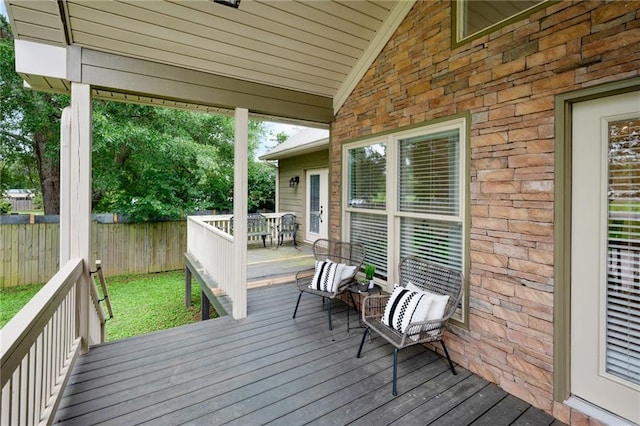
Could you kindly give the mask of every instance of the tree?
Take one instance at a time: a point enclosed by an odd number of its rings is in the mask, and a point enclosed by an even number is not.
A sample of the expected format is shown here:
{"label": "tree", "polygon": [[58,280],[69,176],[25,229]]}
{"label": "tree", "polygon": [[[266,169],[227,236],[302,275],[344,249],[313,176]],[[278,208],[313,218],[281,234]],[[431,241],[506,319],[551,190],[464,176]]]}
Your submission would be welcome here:
{"label": "tree", "polygon": [[[228,117],[130,104],[119,104],[103,101],[95,101],[93,115],[94,137],[94,161],[93,170],[95,211],[123,213],[133,220],[151,220],[163,217],[175,218],[186,212],[197,210],[210,210],[227,211],[233,208],[234,126],[232,118]],[[264,181],[270,173],[252,159],[263,130],[261,122],[249,121],[249,202],[250,210],[271,206],[275,190],[273,178],[266,185]]]}
{"label": "tree", "polygon": [[[234,123],[232,118],[180,110],[93,100],[93,190],[92,199],[94,212],[117,212],[137,221],[158,219],[162,217],[175,218],[195,210],[231,210],[233,201]],[[9,25],[1,15],[0,66],[0,190],[10,186],[42,189],[45,214],[59,214],[59,132],[61,111],[69,102],[69,96],[35,92],[24,89],[21,78],[14,71],[14,48]],[[265,131],[261,122],[249,121],[249,210],[273,208],[275,188],[273,170],[256,162],[253,155]]]}
{"label": "tree", "polygon": [[15,72],[15,60],[13,38],[10,26],[4,17],[0,15],[0,170],[0,185],[3,189],[10,186],[36,188],[42,189],[44,210],[46,214],[58,214],[60,205],[59,200],[60,181],[59,160],[59,134],[61,110],[70,103],[68,96],[31,91],[23,87],[22,79]]}

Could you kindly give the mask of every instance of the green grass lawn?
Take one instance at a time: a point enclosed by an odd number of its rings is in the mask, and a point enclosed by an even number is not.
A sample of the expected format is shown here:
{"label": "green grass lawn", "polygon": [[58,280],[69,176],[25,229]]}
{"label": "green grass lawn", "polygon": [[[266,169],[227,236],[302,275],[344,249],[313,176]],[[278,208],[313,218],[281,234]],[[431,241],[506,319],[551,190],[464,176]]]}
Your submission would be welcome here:
{"label": "green grass lawn", "polygon": [[[106,322],[106,340],[111,341],[148,333],[199,321],[200,292],[197,284],[192,286],[192,292],[191,296],[192,306],[187,309],[184,305],[184,271],[179,271],[146,275],[137,275],[110,277],[106,279],[110,298],[114,314],[114,318]],[[0,327],[4,326],[31,298],[41,287],[41,285],[30,285],[4,289],[0,289]],[[216,315],[212,312],[211,317]]]}

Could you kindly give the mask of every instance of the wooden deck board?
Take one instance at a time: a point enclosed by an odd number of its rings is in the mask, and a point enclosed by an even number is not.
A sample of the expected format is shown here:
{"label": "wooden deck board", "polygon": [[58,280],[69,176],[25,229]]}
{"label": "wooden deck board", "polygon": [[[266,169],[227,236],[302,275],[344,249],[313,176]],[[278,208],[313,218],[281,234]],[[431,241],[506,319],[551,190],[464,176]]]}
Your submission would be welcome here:
{"label": "wooden deck board", "polygon": [[[296,319],[291,318],[298,293],[292,284],[249,289],[248,318],[238,321],[225,317],[94,347],[89,354],[80,358],[75,366],[56,416],[56,422],[67,425],[110,424],[118,426],[136,424],[171,425],[179,424],[294,425],[311,423],[317,425],[367,424],[487,424],[550,425],[555,419],[458,366],[456,377],[451,373],[445,360],[437,354],[422,347],[413,347],[400,351],[398,370],[398,397],[391,396],[392,347],[377,336],[366,343],[360,360],[355,357],[363,329],[347,330],[347,308],[342,302],[333,302],[333,331],[328,330],[326,307],[317,296],[303,295]],[[357,323],[357,316],[351,311],[351,326]]]}

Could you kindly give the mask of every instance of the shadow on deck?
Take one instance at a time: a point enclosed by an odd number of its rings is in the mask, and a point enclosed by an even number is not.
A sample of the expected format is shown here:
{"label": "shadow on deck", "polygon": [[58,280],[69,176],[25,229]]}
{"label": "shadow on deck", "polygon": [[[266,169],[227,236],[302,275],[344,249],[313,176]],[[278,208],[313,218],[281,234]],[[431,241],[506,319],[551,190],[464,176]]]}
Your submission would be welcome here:
{"label": "shadow on deck", "polygon": [[[561,424],[548,415],[462,368],[458,368],[458,375],[452,375],[445,360],[434,352],[414,346],[399,352],[398,397],[391,395],[392,346],[375,337],[365,348],[361,360],[355,357],[362,330],[347,330],[347,311],[345,305],[337,304],[334,310],[334,330],[329,332],[321,298],[303,296],[297,318],[291,318],[298,292],[292,283],[254,288],[248,291],[248,318],[238,321],[224,317],[93,347],[90,353],[76,362],[55,420],[67,425],[110,424],[124,425],[139,424],[168,425],[182,424],[205,425],[231,424],[240,425],[276,424],[285,425],[315,424],[410,425],[461,425],[476,424],[505,425],[540,425]],[[355,314],[351,312],[351,324],[355,323]]]}

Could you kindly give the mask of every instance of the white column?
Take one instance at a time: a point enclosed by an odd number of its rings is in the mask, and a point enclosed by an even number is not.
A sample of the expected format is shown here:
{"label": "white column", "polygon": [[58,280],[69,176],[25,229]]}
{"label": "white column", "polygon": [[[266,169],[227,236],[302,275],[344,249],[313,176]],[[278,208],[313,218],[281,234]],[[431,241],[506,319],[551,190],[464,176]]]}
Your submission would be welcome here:
{"label": "white column", "polygon": [[67,107],[63,109],[61,119],[60,142],[60,198],[59,241],[60,247],[59,266],[61,267],[70,259],[71,219],[71,208],[70,199],[71,177],[70,153],[71,137],[71,107]]}
{"label": "white column", "polygon": [[278,161],[278,166],[276,167],[275,182],[275,206],[274,204],[275,211],[277,214],[280,210],[279,201],[279,191],[280,174],[279,163]]}
{"label": "white column", "polygon": [[232,284],[233,292],[232,296],[233,311],[232,316],[236,319],[241,319],[247,317],[247,215],[248,203],[247,199],[248,189],[248,110],[244,108],[236,108],[235,113],[234,172],[234,241],[233,245],[234,259]]}
{"label": "white column", "polygon": [[84,263],[83,273],[78,282],[77,293],[77,322],[78,334],[82,338],[81,349],[82,353],[88,352],[89,338],[90,287],[91,223],[91,180],[92,158],[91,147],[92,143],[91,109],[91,87],[86,84],[72,82],[71,86],[70,139],[67,171],[61,172],[69,178],[67,199],[60,201],[64,208],[66,218],[60,218],[68,227],[68,257],[73,258],[82,258]]}

